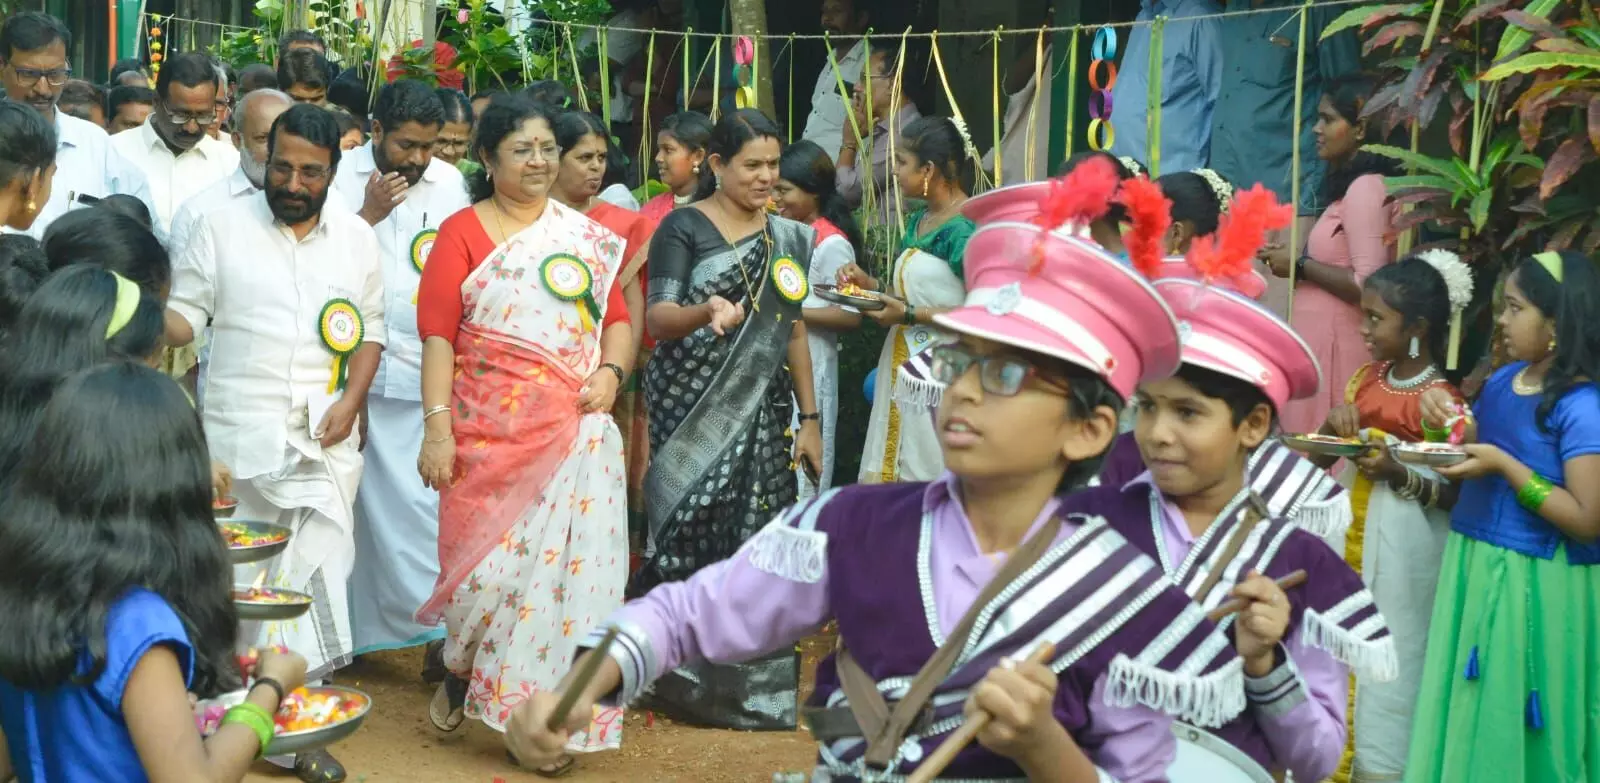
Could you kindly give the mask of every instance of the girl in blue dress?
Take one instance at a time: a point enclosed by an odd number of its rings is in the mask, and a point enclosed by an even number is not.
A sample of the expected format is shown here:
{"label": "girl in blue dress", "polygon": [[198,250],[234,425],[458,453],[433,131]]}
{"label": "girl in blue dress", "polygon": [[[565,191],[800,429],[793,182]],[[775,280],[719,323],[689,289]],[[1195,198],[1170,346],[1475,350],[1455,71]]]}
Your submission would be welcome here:
{"label": "girl in blue dress", "polygon": [[[1600,362],[1600,275],[1590,260],[1576,253],[1542,253],[1519,264],[1506,281],[1499,325],[1511,363],[1491,375],[1465,423],[1468,460],[1438,472],[1460,483],[1441,571],[1405,780],[1504,783],[1592,780],[1600,767],[1600,671],[1595,665],[1600,644],[1600,502]],[[1426,391],[1420,404],[1425,428],[1444,430],[1460,414],[1446,390]]]}
{"label": "girl in blue dress", "polygon": [[[239,781],[270,738],[281,694],[302,685],[306,662],[295,654],[261,654],[246,703],[229,711],[217,733],[202,739],[188,693],[211,697],[238,681],[234,649],[238,620],[230,600],[231,568],[213,519],[206,445],[198,418],[181,389],[171,379],[137,361],[104,363],[66,377],[45,403],[27,455],[0,503],[0,548],[6,564],[0,571],[0,780],[27,782]],[[114,337],[138,318],[137,288],[122,286],[93,318],[92,339]]]}

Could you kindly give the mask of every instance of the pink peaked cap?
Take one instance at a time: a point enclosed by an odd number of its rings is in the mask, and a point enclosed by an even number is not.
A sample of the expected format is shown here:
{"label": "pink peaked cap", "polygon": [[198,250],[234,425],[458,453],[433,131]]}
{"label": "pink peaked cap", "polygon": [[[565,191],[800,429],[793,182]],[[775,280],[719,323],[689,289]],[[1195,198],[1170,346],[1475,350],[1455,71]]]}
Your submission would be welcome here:
{"label": "pink peaked cap", "polygon": [[1178,330],[1173,314],[1143,275],[1121,262],[1088,237],[1088,224],[1104,215],[1118,190],[1117,176],[1107,161],[1090,159],[1057,180],[995,190],[968,200],[962,212],[981,225],[968,242],[965,257],[967,296],[964,306],[934,317],[936,323],[948,329],[1055,357],[1097,373],[1126,399],[1140,383],[1170,376],[1179,365]]}
{"label": "pink peaked cap", "polygon": [[[1196,238],[1184,259],[1160,258],[1161,246],[1137,228],[1127,242],[1136,263],[1143,259],[1162,277],[1154,285],[1179,320],[1183,362],[1246,381],[1260,388],[1279,409],[1290,400],[1313,396],[1321,384],[1321,373],[1313,352],[1289,325],[1248,297],[1258,296],[1266,286],[1252,262],[1270,230],[1286,226],[1293,217],[1292,209],[1278,204],[1274,195],[1259,185],[1235,195],[1215,234]],[[1143,179],[1126,183],[1130,214],[1171,207],[1156,184]]]}

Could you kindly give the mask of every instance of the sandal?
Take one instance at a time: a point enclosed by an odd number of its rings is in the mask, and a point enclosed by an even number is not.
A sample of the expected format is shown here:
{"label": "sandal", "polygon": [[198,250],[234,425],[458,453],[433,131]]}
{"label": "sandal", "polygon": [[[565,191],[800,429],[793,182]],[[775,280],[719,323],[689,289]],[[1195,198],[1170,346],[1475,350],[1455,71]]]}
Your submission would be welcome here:
{"label": "sandal", "polygon": [[297,754],[294,761],[294,770],[299,780],[305,783],[340,783],[346,780],[347,774],[342,764],[325,749]]}
{"label": "sandal", "polygon": [[424,662],[421,672],[421,677],[426,684],[437,684],[443,681],[449,673],[444,663],[443,657],[444,639],[429,642],[425,647]]}
{"label": "sandal", "polygon": [[[575,758],[570,755],[563,755],[556,763],[531,769],[537,775],[547,778],[559,778],[570,774],[575,768]],[[526,769],[530,769],[520,764],[514,755],[508,751],[507,756],[510,763],[515,767]]]}
{"label": "sandal", "polygon": [[447,674],[436,690],[429,704],[429,717],[436,729],[445,732],[453,732],[465,721],[464,708],[467,689],[467,681],[453,674]]}

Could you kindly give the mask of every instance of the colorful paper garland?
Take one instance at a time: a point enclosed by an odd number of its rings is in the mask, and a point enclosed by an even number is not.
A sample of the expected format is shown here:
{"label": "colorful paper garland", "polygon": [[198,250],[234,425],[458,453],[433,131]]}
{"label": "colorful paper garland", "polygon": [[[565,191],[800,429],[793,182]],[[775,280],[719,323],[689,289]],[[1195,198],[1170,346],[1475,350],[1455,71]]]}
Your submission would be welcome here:
{"label": "colorful paper garland", "polygon": [[1089,145],[1092,150],[1099,151],[1109,150],[1115,142],[1115,130],[1111,122],[1111,115],[1114,105],[1112,94],[1117,78],[1116,56],[1118,48],[1118,40],[1116,30],[1109,26],[1103,26],[1096,31],[1092,40],[1090,53],[1092,59],[1088,71],[1088,79],[1091,91],[1088,101],[1088,109],[1090,120],[1087,131]]}

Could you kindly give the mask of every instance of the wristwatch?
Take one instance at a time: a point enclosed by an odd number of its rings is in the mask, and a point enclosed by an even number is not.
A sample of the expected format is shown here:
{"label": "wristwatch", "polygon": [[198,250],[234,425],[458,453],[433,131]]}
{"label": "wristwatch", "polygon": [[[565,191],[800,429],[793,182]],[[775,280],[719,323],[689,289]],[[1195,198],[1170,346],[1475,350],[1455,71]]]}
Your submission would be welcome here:
{"label": "wristwatch", "polygon": [[902,320],[905,325],[916,325],[915,310],[915,306],[908,302],[905,304],[905,311]]}
{"label": "wristwatch", "polygon": [[1294,274],[1297,281],[1304,280],[1306,264],[1311,258],[1307,255],[1301,255],[1295,262]]}
{"label": "wristwatch", "polygon": [[797,418],[800,422],[811,421],[815,420],[820,422],[820,412],[814,412],[810,413],[800,413]]}
{"label": "wristwatch", "polygon": [[609,369],[615,373],[617,377],[619,385],[620,387],[625,381],[626,374],[620,366],[614,363],[606,362],[601,365],[601,367]]}

